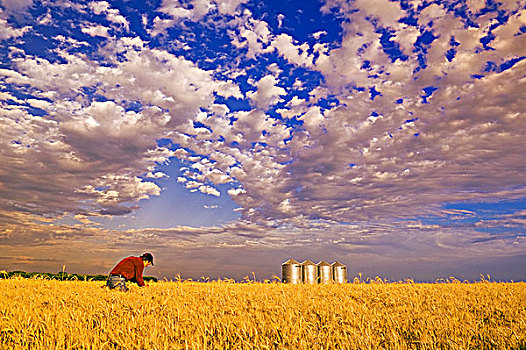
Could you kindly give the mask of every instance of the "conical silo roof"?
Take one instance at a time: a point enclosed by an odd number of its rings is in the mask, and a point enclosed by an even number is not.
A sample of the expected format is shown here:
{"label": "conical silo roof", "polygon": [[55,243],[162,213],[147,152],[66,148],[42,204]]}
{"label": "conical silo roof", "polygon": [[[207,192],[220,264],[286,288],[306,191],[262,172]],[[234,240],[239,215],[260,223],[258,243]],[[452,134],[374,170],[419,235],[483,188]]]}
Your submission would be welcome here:
{"label": "conical silo roof", "polygon": [[315,266],[316,264],[310,260],[306,260],[301,263],[301,264],[305,266],[308,265],[313,265]]}
{"label": "conical silo roof", "polygon": [[323,260],[321,261],[316,265],[319,266],[331,266],[330,264]]}
{"label": "conical silo roof", "polygon": [[281,265],[286,265],[299,264],[299,262],[292,258],[288,260]]}
{"label": "conical silo roof", "polygon": [[347,266],[337,261],[332,264],[333,268],[335,266]]}

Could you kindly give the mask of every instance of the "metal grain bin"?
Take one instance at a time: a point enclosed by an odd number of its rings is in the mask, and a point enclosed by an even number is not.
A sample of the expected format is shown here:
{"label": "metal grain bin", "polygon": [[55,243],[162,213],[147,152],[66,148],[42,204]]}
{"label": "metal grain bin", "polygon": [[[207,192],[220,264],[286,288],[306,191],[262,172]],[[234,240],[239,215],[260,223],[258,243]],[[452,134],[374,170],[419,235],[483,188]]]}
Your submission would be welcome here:
{"label": "metal grain bin", "polygon": [[309,284],[313,284],[317,283],[317,265],[313,262],[309,260],[305,260],[301,265],[302,265],[302,281],[305,283]]}
{"label": "metal grain bin", "polygon": [[328,263],[324,261],[320,261],[317,265],[318,277],[318,283],[323,283],[321,284],[329,283],[333,281],[333,271],[332,266]]}
{"label": "metal grain bin", "polygon": [[289,259],[289,260],[282,264],[282,282],[287,283],[296,284],[301,283],[302,279],[302,268],[301,264],[297,261],[293,259]]}
{"label": "metal grain bin", "polygon": [[337,283],[347,283],[347,266],[336,261],[330,266],[332,266],[334,281]]}

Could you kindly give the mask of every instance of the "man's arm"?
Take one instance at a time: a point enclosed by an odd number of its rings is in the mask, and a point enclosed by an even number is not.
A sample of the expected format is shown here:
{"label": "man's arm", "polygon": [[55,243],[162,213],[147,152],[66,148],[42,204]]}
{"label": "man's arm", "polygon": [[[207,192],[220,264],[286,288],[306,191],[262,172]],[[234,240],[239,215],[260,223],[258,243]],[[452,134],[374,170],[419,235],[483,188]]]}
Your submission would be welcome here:
{"label": "man's arm", "polygon": [[143,275],[144,265],[142,261],[141,260],[139,264],[136,264],[136,268],[135,277],[136,281],[139,286],[143,287],[146,285],[143,279]]}

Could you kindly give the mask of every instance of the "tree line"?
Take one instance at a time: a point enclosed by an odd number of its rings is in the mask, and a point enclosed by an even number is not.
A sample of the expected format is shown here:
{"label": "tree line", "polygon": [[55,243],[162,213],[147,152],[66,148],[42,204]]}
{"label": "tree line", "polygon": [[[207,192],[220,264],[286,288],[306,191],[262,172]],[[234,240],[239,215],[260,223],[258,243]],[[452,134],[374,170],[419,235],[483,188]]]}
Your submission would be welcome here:
{"label": "tree line", "polygon": [[[99,275],[77,274],[70,274],[64,271],[60,271],[56,273],[36,272],[27,272],[18,270],[16,271],[0,271],[0,279],[11,278],[15,277],[28,278],[35,278],[52,279],[59,280],[76,281],[74,280],[83,281],[104,281],[108,279],[108,275]],[[151,276],[143,276],[144,282],[156,282],[159,280],[155,277]]]}

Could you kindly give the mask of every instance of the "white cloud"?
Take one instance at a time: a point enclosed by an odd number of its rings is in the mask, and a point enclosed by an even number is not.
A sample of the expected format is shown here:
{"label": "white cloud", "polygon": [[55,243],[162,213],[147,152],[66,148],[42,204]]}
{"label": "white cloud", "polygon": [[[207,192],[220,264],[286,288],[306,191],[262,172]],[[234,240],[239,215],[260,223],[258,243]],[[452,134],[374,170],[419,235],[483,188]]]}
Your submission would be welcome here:
{"label": "white cloud", "polygon": [[230,189],[228,190],[228,194],[233,197],[237,196],[241,194],[246,193],[246,191],[241,188],[238,188],[234,189]]}
{"label": "white cloud", "polygon": [[219,13],[227,15],[233,15],[237,13],[240,7],[240,5],[245,3],[249,0],[217,0],[219,1],[214,1],[216,2]]}
{"label": "white cloud", "polygon": [[286,95],[286,91],[281,87],[277,86],[278,81],[271,75],[267,75],[262,78],[256,83],[257,90],[254,92],[248,92],[247,95],[253,102],[257,107],[261,109],[265,109],[272,105],[277,104],[280,100],[280,96]]}
{"label": "white cloud", "polygon": [[325,31],[319,31],[312,34],[312,36],[317,40],[319,40],[321,36],[323,36],[329,34]]}
{"label": "white cloud", "polygon": [[247,15],[245,12],[245,17],[238,19],[237,23],[239,34],[237,34],[233,31],[228,32],[232,40],[232,44],[237,48],[247,48],[246,58],[255,59],[257,55],[267,53],[274,51],[274,47],[270,45],[271,35],[267,22],[253,19],[249,17],[247,19]]}
{"label": "white cloud", "polygon": [[120,14],[119,10],[115,9],[110,9],[109,11],[108,9],[107,17],[106,17],[109,21],[122,26],[128,31],[129,29],[129,23],[126,19],[125,17]]}
{"label": "white cloud", "polygon": [[94,37],[96,37],[96,36],[109,38],[111,37],[108,32],[108,28],[101,25],[96,25],[98,26],[93,26],[82,28],[82,32]]}
{"label": "white cloud", "polygon": [[154,173],[150,172],[146,175],[148,178],[152,178],[157,179],[168,177],[168,175],[162,172],[158,171]]}
{"label": "white cloud", "polygon": [[4,40],[15,37],[14,38],[22,36],[25,33],[30,30],[30,27],[14,28],[10,26],[7,20],[3,18],[1,18],[5,16],[5,14],[0,8],[0,40]]}
{"label": "white cloud", "polygon": [[3,0],[2,3],[3,7],[5,8],[6,12],[14,12],[24,10],[29,7],[33,4],[33,0]]}
{"label": "white cloud", "polygon": [[125,17],[121,15],[119,9],[112,9],[110,4],[106,1],[96,1],[98,2],[93,1],[88,4],[88,6],[97,16],[102,14],[106,15],[106,19],[111,22],[123,27],[128,31],[129,29],[129,22]]}
{"label": "white cloud", "polygon": [[48,100],[36,99],[28,99],[25,101],[33,107],[39,108],[44,110],[48,110],[52,109],[53,104],[52,103],[47,101]]}
{"label": "white cloud", "polygon": [[399,27],[398,20],[406,14],[400,7],[398,3],[387,0],[357,0],[355,4],[356,8],[359,8],[360,12],[360,16],[364,17],[369,16],[376,18],[380,21],[379,25],[383,27],[387,26],[393,28]]}
{"label": "white cloud", "polygon": [[199,191],[205,194],[209,194],[218,197],[220,196],[220,192],[214,188],[210,186],[206,185],[200,185],[199,187]]}
{"label": "white cloud", "polygon": [[234,15],[238,13],[241,5],[248,0],[193,0],[188,3],[177,0],[163,0],[162,4],[158,11],[161,12],[170,17],[169,19],[161,19],[160,17],[156,17],[153,22],[154,26],[150,33],[153,36],[163,33],[169,28],[177,25],[184,19],[195,21],[199,21],[201,20],[212,11],[216,10],[223,15]]}
{"label": "white cloud", "polygon": [[276,48],[277,52],[284,57],[290,62],[296,65],[300,66],[311,67],[313,63],[313,57],[308,53],[309,45],[305,43],[300,45],[296,44],[291,36],[287,34],[280,34],[274,38],[272,42],[272,46]]}
{"label": "white cloud", "polygon": [[105,12],[110,8],[110,4],[106,1],[99,1],[97,2],[90,2],[88,6],[95,14],[99,15]]}

